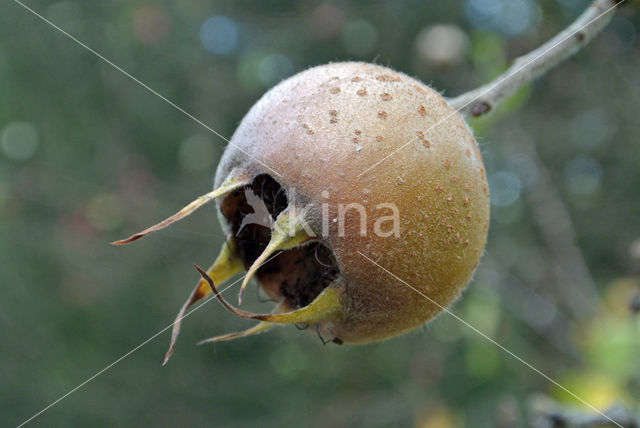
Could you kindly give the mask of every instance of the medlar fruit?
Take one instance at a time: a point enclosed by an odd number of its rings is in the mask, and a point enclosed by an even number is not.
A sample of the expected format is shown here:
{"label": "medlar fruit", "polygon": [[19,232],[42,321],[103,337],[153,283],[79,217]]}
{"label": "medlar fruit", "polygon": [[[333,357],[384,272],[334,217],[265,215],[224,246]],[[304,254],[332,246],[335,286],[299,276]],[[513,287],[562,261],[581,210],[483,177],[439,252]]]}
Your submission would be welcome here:
{"label": "medlar fruit", "polygon": [[[181,219],[211,200],[216,199],[221,223],[228,237],[217,260],[205,273],[177,317],[169,357],[180,327],[180,320],[188,307],[214,291],[216,286],[234,274],[248,269],[240,293],[253,275],[268,297],[279,303],[271,314],[258,315],[234,308],[216,293],[225,306],[240,316],[260,321],[248,331],[211,338],[205,343],[252,335],[278,324],[305,324],[314,327],[322,339],[350,345],[383,340],[421,326],[455,301],[472,276],[485,247],[489,218],[489,194],[482,159],[475,139],[461,116],[432,88],[408,76],[378,65],[350,62],[318,66],[295,75],[272,88],[252,107],[237,129],[220,162],[215,179],[216,190],[195,200],[174,216],[118,244],[130,242]],[[371,260],[393,273],[395,278],[374,265]],[[244,221],[248,216],[261,217],[261,221]],[[400,278],[417,290],[413,290],[396,278]]]}

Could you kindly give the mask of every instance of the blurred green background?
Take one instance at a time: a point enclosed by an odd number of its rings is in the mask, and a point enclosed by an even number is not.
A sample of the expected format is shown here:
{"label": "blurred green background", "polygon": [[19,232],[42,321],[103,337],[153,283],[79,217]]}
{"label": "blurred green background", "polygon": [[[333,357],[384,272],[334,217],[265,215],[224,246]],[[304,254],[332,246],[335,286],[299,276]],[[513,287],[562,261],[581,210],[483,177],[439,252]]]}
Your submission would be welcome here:
{"label": "blurred green background", "polygon": [[[214,169],[226,143],[14,2],[0,3],[0,420],[9,426],[20,423],[171,323],[198,277],[191,264],[209,265],[223,238],[211,205],[167,230],[124,248],[107,244],[160,220],[211,188]],[[618,402],[633,410],[640,396],[640,325],[629,309],[632,297],[640,291],[640,89],[639,8],[632,2],[619,11],[608,28],[585,50],[509,100],[493,116],[472,122],[486,162],[492,195],[492,222],[486,255],[469,289],[452,311],[591,403],[604,409]],[[185,320],[175,356],[165,368],[160,365],[170,337],[167,331],[32,421],[34,426],[403,426],[436,427],[525,426],[536,419],[536,405],[545,396],[566,407],[581,404],[447,314],[416,332],[383,343],[360,347],[322,345],[316,336],[287,327],[241,341],[195,347],[196,340],[249,326],[212,301]],[[285,1],[41,1],[26,4],[228,138],[247,110],[269,88],[283,78],[314,65],[343,60],[376,61],[422,79],[447,95],[457,95],[497,76],[516,55],[527,52],[566,27],[589,3],[583,0]],[[246,308],[268,310],[251,295]]]}

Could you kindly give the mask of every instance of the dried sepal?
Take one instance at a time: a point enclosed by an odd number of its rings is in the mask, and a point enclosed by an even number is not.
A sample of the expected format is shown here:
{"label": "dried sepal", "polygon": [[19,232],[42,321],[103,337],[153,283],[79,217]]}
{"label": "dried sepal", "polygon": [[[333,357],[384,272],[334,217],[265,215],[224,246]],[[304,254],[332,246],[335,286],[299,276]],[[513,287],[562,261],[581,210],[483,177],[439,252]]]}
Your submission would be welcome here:
{"label": "dried sepal", "polygon": [[[243,271],[244,267],[242,260],[238,255],[235,241],[229,240],[224,243],[218,256],[214,262],[207,271],[208,275],[213,278],[215,282],[222,283],[235,274]],[[164,359],[163,365],[167,363],[174,351],[176,341],[180,332],[182,320],[188,308],[212,293],[213,289],[205,279],[201,278],[193,291],[178,313],[173,325],[170,345]]]}
{"label": "dried sepal", "polygon": [[175,214],[160,222],[148,228],[125,239],[112,242],[113,245],[122,245],[130,243],[143,237],[149,234],[163,229],[193,213],[197,209],[215,199],[225,195],[249,184],[249,182],[243,179],[239,179],[234,176],[230,176],[221,186],[214,190],[197,198]]}

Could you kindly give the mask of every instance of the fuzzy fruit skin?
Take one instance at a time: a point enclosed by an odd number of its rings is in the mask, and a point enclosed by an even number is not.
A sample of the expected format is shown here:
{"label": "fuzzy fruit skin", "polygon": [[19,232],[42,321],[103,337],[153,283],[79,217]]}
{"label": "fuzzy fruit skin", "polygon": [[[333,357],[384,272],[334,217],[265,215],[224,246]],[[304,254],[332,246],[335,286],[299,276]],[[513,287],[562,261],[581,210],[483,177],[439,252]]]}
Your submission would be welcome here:
{"label": "fuzzy fruit skin", "polygon": [[[285,80],[269,91],[255,104],[241,122],[223,156],[216,173],[216,187],[232,173],[250,177],[268,173],[288,191],[295,188],[296,206],[310,204],[309,225],[319,236],[322,230],[321,205],[327,204],[331,219],[336,218],[338,204],[361,203],[369,216],[366,236],[360,236],[360,218],[355,210],[347,211],[345,237],[340,237],[337,223],[329,221],[329,235],[319,238],[333,251],[345,280],[342,317],[321,322],[319,328],[322,335],[338,337],[344,343],[363,343],[386,339],[417,327],[436,316],[442,309],[362,257],[361,252],[445,308],[455,301],[471,278],[485,247],[489,221],[489,194],[482,159],[475,140],[465,122],[435,90],[408,76],[378,65],[350,62],[314,67]],[[394,203],[400,214],[400,237],[381,237],[374,234],[373,225],[377,218],[392,214],[389,209],[375,209],[381,203]],[[358,175],[407,143],[409,143],[362,176]],[[242,152],[237,147],[282,174],[277,175]],[[382,229],[387,231],[392,223],[386,222]]]}

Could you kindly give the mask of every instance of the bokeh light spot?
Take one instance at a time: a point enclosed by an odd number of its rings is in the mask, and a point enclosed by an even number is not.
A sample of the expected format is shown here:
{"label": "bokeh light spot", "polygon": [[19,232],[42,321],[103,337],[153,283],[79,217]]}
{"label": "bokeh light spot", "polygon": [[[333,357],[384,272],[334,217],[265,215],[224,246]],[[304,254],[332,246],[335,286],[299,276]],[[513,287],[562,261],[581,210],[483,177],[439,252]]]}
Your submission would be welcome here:
{"label": "bokeh light spot", "polygon": [[586,157],[577,157],[568,162],[564,169],[564,173],[565,185],[568,191],[577,195],[588,195],[597,190],[600,186],[602,178],[602,168],[598,162],[594,159]]}
{"label": "bokeh light spot", "polygon": [[502,0],[469,0],[467,7],[467,13],[474,17],[478,19],[488,19],[492,15],[499,14],[502,10]]}
{"label": "bokeh light spot", "polygon": [[489,186],[491,190],[491,204],[500,207],[505,207],[510,205],[517,201],[521,194],[522,187],[520,179],[514,173],[507,171],[500,171],[493,174],[489,178]]}
{"label": "bokeh light spot", "polygon": [[335,5],[329,2],[325,2],[314,9],[310,17],[312,29],[318,38],[326,40],[334,39],[340,35],[343,30],[345,23],[345,17],[343,12]]}
{"label": "bokeh light spot", "polygon": [[538,25],[541,19],[541,12],[539,6],[534,2],[530,0],[468,0],[465,10],[468,19],[475,27],[482,28],[487,28],[499,31],[509,36],[516,36],[522,34]]}
{"label": "bokeh light spot", "polygon": [[454,25],[434,25],[434,26],[423,28],[416,38],[415,46],[418,59],[428,66],[443,67],[451,66],[460,63],[464,58],[469,47],[469,41],[467,35],[458,27]]}
{"label": "bokeh light spot", "polygon": [[513,36],[521,34],[525,32],[535,24],[538,18],[539,11],[537,6],[528,0],[511,0],[504,3],[501,20],[503,22],[502,29],[505,34]]}
{"label": "bokeh light spot", "polygon": [[201,27],[200,34],[201,42],[205,49],[210,52],[215,54],[222,55],[231,53],[236,49],[238,40],[238,26],[230,19],[223,16],[215,16],[206,20]]}
{"label": "bokeh light spot", "polygon": [[135,33],[140,41],[146,44],[152,45],[157,43],[164,39],[169,32],[170,24],[169,18],[166,11],[162,6],[156,5],[146,5],[139,8],[134,12],[133,25]]}
{"label": "bokeh light spot", "polygon": [[0,147],[4,155],[11,160],[20,161],[25,161],[34,156],[38,146],[38,137],[36,129],[32,124],[25,122],[14,122],[7,125],[2,131],[0,138]]}

